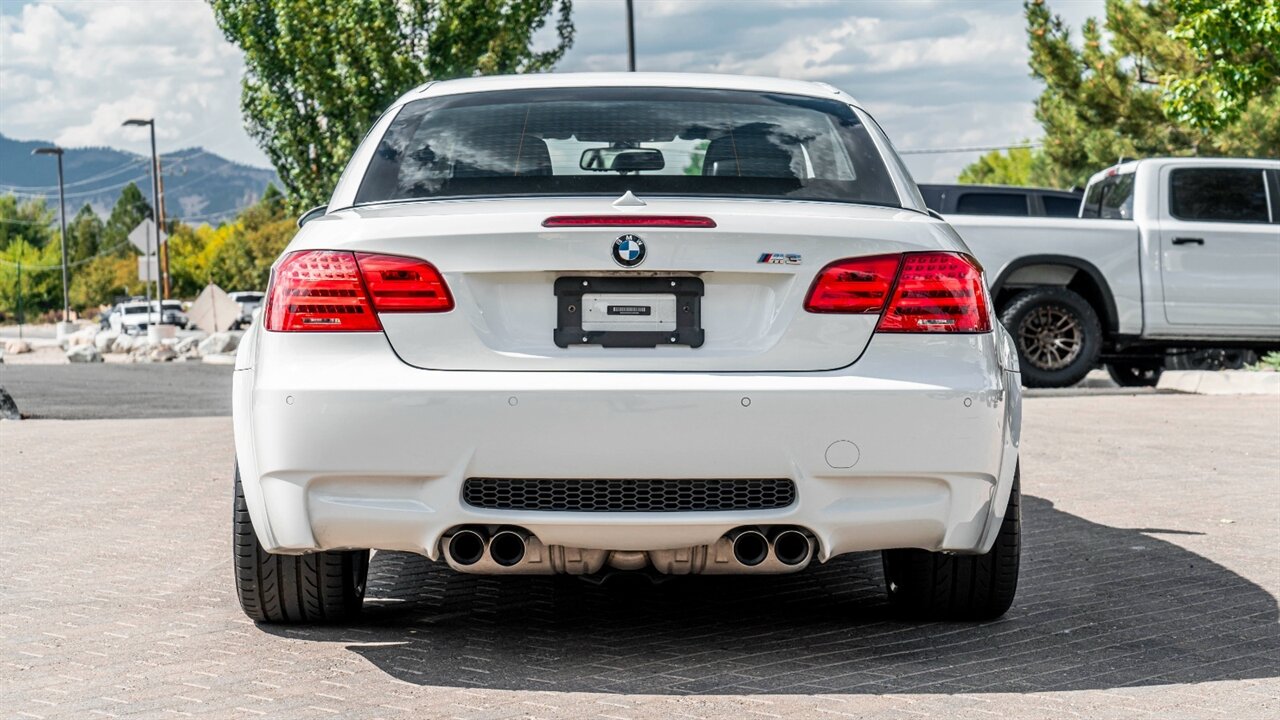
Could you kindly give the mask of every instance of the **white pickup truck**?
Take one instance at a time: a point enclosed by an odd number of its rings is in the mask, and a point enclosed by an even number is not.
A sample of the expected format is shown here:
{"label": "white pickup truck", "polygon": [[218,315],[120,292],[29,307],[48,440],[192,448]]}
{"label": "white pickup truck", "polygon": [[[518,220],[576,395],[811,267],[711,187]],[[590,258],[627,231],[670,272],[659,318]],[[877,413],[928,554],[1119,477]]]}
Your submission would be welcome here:
{"label": "white pickup truck", "polygon": [[1240,357],[1280,348],[1280,160],[1162,158],[1126,162],[1094,175],[1088,183],[1078,218],[953,215],[946,217],[985,268],[1001,320],[1017,342],[1024,384],[1031,387],[1061,387],[1076,383],[1101,362],[1120,385],[1153,384],[1166,364],[1186,367],[1190,357]]}

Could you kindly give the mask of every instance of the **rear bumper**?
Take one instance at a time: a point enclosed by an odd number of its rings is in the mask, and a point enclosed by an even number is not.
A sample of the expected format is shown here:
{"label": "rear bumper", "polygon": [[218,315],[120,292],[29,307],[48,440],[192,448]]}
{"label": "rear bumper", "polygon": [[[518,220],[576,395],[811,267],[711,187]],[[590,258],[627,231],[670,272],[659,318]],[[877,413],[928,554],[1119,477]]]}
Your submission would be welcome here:
{"label": "rear bumper", "polygon": [[[233,385],[237,457],[249,509],[262,544],[271,552],[297,553],[346,547],[413,551],[438,559],[440,538],[458,525],[515,525],[527,529],[546,545],[615,550],[660,550],[713,544],[728,531],[746,525],[791,525],[806,528],[817,538],[819,560],[854,551],[907,547],[970,553],[989,549],[1004,511],[1017,459],[1020,399],[1016,374],[1001,366],[994,335],[935,337],[878,335],[855,366],[831,372],[762,374],[430,371],[411,367],[398,360],[381,334],[287,335],[253,330],[243,345]],[[531,478],[792,478],[797,485],[797,502],[778,510],[655,513],[541,512],[478,509],[462,502],[461,487],[468,477]]]}

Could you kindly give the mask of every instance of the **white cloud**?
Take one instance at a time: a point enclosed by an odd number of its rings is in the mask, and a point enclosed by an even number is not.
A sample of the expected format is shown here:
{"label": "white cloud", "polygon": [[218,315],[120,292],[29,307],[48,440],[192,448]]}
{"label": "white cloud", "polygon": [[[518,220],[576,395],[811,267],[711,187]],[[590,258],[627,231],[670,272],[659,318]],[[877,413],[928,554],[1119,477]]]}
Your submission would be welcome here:
{"label": "white cloud", "polygon": [[264,157],[245,134],[239,109],[239,82],[243,69],[240,52],[223,38],[205,2],[132,2],[23,5],[17,12],[0,15],[0,133],[24,139],[46,139],[68,146],[110,146],[141,152],[149,152],[149,135],[144,129],[120,127],[130,117],[156,117],[157,142],[163,152],[200,144],[235,160],[264,166]]}
{"label": "white cloud", "polygon": [[[1007,144],[1040,135],[1030,106],[1039,88],[1028,75],[1025,36],[1020,4],[922,0],[915,2],[826,2],[822,0],[636,0],[639,69],[750,73],[825,81],[851,92],[875,115],[900,148]],[[119,127],[127,117],[156,115],[161,150],[200,145],[239,161],[264,164],[263,156],[244,133],[239,108],[239,83],[243,68],[239,51],[222,37],[205,2],[127,0],[108,3],[6,5],[0,17],[0,131],[13,137],[50,139],[68,145],[107,145],[146,152],[146,132]],[[574,9],[578,40],[560,65],[561,70],[617,70],[625,68],[625,12],[617,0],[576,0]],[[907,161],[919,181],[949,181],[977,155],[912,155]],[[1102,13],[1103,0],[1050,0],[1072,25]]]}

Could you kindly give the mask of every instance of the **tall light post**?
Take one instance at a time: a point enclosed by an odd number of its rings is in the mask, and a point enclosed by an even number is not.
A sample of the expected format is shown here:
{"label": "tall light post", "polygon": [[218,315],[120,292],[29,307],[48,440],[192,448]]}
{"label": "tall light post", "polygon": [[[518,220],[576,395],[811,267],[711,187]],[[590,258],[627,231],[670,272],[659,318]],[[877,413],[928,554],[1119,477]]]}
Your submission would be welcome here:
{"label": "tall light post", "polygon": [[56,155],[59,195],[61,236],[60,240],[61,250],[63,313],[62,322],[58,328],[59,339],[70,331],[68,279],[67,238],[67,231],[65,201],[63,169],[63,157],[64,151],[61,147],[52,146],[33,149],[33,155]]}
{"label": "tall light post", "polygon": [[626,0],[627,29],[628,45],[628,69],[631,73],[636,71],[636,61],[634,31],[634,23],[633,0]]}
{"label": "tall light post", "polygon": [[[163,221],[160,214],[159,189],[159,165],[157,156],[154,118],[148,119],[139,119],[135,118],[126,120],[121,126],[148,126],[150,130],[150,137],[152,161],[151,166],[151,174],[153,190],[153,214],[156,236],[155,248],[157,261],[156,294],[157,319],[155,325],[163,325],[163,311],[161,287],[161,279],[159,275],[160,235],[163,231],[161,225]],[[148,238],[148,245],[147,274],[150,275],[150,262],[149,258],[151,247],[150,238]],[[148,296],[150,293],[150,280],[148,276]],[[148,309],[151,302],[148,298]]]}

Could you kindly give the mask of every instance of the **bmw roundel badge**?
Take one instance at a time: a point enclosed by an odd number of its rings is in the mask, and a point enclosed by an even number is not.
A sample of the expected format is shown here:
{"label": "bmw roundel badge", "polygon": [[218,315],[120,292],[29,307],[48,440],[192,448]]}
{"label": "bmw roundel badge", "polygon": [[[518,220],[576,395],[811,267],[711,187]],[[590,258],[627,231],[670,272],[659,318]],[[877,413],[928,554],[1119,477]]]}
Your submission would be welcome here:
{"label": "bmw roundel badge", "polygon": [[646,256],[646,248],[643,240],[638,236],[631,234],[626,234],[617,238],[613,245],[613,260],[623,267],[632,268],[641,264]]}

